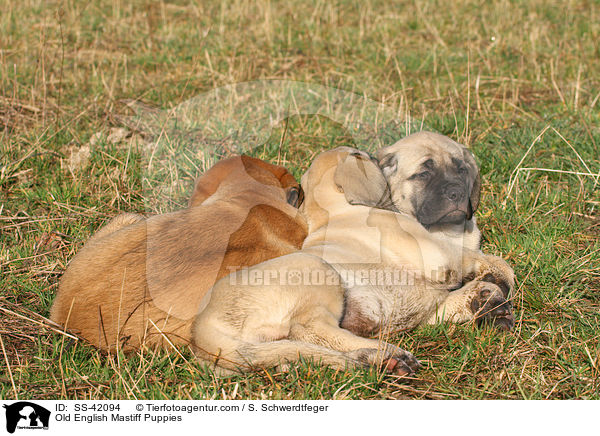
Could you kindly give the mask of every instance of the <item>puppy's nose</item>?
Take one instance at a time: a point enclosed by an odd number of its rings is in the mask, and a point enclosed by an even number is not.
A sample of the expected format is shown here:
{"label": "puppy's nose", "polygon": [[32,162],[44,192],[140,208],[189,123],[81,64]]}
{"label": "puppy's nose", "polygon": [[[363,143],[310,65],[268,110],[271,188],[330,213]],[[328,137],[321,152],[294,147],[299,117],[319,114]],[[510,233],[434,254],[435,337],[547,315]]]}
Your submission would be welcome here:
{"label": "puppy's nose", "polygon": [[461,186],[454,184],[450,184],[445,187],[444,192],[444,196],[451,201],[456,203],[460,203],[465,198],[465,193]]}

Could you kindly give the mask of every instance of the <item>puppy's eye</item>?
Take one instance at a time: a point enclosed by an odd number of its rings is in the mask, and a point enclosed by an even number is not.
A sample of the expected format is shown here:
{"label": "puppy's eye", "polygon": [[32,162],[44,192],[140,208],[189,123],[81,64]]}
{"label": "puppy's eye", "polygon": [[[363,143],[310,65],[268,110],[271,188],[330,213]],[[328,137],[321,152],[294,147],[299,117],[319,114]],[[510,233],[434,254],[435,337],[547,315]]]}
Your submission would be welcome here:
{"label": "puppy's eye", "polygon": [[431,171],[422,171],[419,173],[414,174],[407,179],[412,180],[419,180],[424,181],[429,180],[429,179],[431,176]]}
{"label": "puppy's eye", "polygon": [[431,177],[431,172],[427,171],[422,171],[424,172],[417,173],[410,177],[410,179],[425,180],[429,179],[430,175]]}
{"label": "puppy's eye", "polygon": [[458,173],[461,175],[466,175],[468,171],[467,170],[465,167],[461,167],[458,169]]}

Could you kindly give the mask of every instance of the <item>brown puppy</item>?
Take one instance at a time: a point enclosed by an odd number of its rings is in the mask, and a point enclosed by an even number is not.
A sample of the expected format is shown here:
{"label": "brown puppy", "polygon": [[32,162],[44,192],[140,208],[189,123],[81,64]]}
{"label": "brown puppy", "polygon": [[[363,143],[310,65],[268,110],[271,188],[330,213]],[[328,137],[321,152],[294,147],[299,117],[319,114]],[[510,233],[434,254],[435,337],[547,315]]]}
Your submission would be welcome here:
{"label": "brown puppy", "polygon": [[59,290],[51,310],[51,318],[102,349],[132,349],[145,345],[188,344],[191,338],[190,328],[194,317],[204,304],[206,293],[218,279],[237,269],[290,253],[299,249],[307,233],[307,224],[297,209],[303,198],[302,190],[291,174],[283,168],[246,156],[238,156],[221,161],[197,180],[189,209],[147,218],[134,214],[119,215],[95,234],[72,260],[60,282]]}

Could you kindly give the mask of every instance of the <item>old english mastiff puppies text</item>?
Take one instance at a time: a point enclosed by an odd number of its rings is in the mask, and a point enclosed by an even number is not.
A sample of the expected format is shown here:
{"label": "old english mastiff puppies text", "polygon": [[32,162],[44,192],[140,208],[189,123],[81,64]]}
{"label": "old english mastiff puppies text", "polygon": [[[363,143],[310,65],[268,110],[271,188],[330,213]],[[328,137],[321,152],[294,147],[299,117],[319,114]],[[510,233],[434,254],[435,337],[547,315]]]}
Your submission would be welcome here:
{"label": "old english mastiff puppies text", "polygon": [[198,179],[188,209],[147,218],[134,214],[120,214],[94,235],[71,261],[60,282],[58,293],[51,310],[51,318],[102,349],[132,349],[142,345],[189,344],[191,339],[190,328],[194,317],[203,306],[207,292],[217,280],[235,270],[298,250],[306,235],[306,223],[297,208],[303,197],[302,190],[289,172],[283,168],[244,155],[222,160]]}

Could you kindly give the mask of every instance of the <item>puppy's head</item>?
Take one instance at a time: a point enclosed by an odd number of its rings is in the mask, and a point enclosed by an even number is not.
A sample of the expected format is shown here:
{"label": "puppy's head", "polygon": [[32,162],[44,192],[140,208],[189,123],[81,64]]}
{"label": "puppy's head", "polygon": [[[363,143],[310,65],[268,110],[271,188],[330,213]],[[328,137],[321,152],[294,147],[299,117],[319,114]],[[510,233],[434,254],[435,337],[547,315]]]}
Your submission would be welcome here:
{"label": "puppy's head", "polygon": [[285,192],[287,202],[294,207],[299,207],[302,203],[304,199],[304,193],[300,185],[286,168],[268,163],[259,159],[242,155],[241,160],[248,175],[257,181],[265,185],[269,185],[282,188]]}
{"label": "puppy's head", "polygon": [[479,204],[480,190],[480,180],[478,167],[470,151],[460,144],[443,135],[430,132],[420,132],[408,136],[391,146],[381,149],[378,154],[379,164],[389,184],[393,203],[397,210],[415,217],[425,227],[448,224],[462,224],[471,219]]}
{"label": "puppy's head", "polygon": [[257,188],[265,192],[272,187],[282,189],[286,202],[295,207],[299,207],[303,201],[304,197],[302,189],[290,172],[283,167],[271,164],[256,158],[243,155],[228,158],[220,161],[200,177],[196,182],[195,188],[189,203],[190,207],[198,206],[211,196],[218,191],[229,193],[250,188],[256,181],[267,189]]}
{"label": "puppy's head", "polygon": [[331,212],[352,205],[363,205],[382,208],[393,208],[387,182],[376,162],[366,153],[350,147],[340,147],[324,152],[318,155],[302,178],[301,183],[307,197],[304,210],[309,214],[312,206]]}

